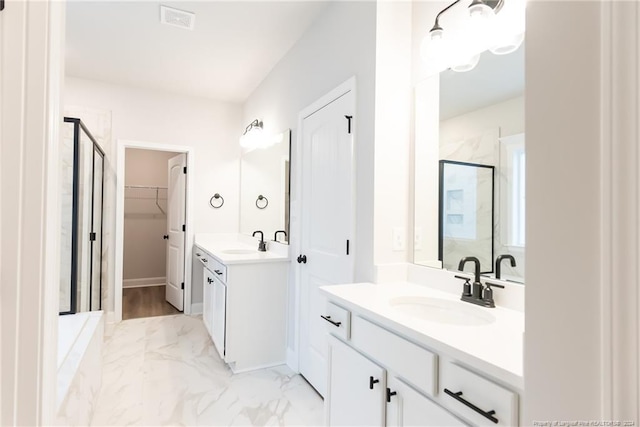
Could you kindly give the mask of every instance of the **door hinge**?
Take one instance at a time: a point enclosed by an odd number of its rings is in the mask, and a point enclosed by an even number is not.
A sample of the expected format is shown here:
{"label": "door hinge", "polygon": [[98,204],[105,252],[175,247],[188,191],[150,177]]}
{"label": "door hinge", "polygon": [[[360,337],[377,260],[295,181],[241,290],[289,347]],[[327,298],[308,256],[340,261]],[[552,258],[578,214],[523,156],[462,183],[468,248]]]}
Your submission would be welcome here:
{"label": "door hinge", "polygon": [[186,174],[187,174],[187,169],[186,165],[183,169],[183,173]]}
{"label": "door hinge", "polygon": [[94,232],[90,232],[89,240],[91,241],[95,241],[96,239],[96,233]]}
{"label": "door hinge", "polygon": [[4,10],[5,6],[5,0],[0,0],[0,11]]}
{"label": "door hinge", "polygon": [[181,285],[181,289],[184,290],[184,282],[182,282]]}
{"label": "door hinge", "polygon": [[349,255],[350,249],[350,241],[348,240],[346,240],[346,255]]}
{"label": "door hinge", "polygon": [[182,229],[183,232],[187,231],[186,230],[186,226],[187,225],[183,224]]}
{"label": "door hinge", "polygon": [[345,117],[348,121],[348,133],[351,134],[351,121],[353,117],[354,116],[349,115],[345,115]]}

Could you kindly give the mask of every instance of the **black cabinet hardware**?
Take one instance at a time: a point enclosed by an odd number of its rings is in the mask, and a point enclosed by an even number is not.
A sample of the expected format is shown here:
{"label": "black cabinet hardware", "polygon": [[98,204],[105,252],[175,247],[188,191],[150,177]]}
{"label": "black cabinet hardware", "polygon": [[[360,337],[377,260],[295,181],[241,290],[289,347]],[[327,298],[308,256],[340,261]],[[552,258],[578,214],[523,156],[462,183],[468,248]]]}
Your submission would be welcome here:
{"label": "black cabinet hardware", "polygon": [[331,320],[331,316],[325,316],[321,315],[320,317],[337,327],[340,327],[341,323],[342,322],[333,322],[335,321]]}
{"label": "black cabinet hardware", "polygon": [[210,284],[214,282],[213,281],[211,278],[207,278],[207,282]]}
{"label": "black cabinet hardware", "polygon": [[476,406],[462,397],[463,393],[464,392],[460,391],[455,393],[445,388],[444,392],[466,406],[470,408],[486,418],[497,424],[498,424],[499,420],[495,417],[495,410],[493,410],[486,412]]}
{"label": "black cabinet hardware", "polygon": [[197,256],[195,257],[199,257],[202,255],[199,253],[194,254]]}
{"label": "black cabinet hardware", "polygon": [[349,255],[350,251],[350,244],[349,240],[346,240],[346,255]]}
{"label": "black cabinet hardware", "polygon": [[379,383],[379,379],[374,379],[374,377],[372,376],[370,376],[369,381],[369,389],[373,390],[374,386],[374,384]]}
{"label": "black cabinet hardware", "polygon": [[306,255],[299,255],[297,258],[297,262],[300,263],[305,263],[306,265],[307,259]]}
{"label": "black cabinet hardware", "polygon": [[5,2],[4,0],[0,0],[0,11],[4,10],[5,6]]}
{"label": "black cabinet hardware", "polygon": [[391,401],[391,397],[397,395],[397,392],[395,391],[391,391],[390,387],[389,389],[388,387],[386,390],[386,399],[387,403],[390,403]]}
{"label": "black cabinet hardware", "polygon": [[181,284],[181,289],[184,290],[184,285],[185,285],[183,281]]}
{"label": "black cabinet hardware", "polygon": [[207,263],[209,261],[205,258],[203,258],[200,260],[204,263]]}
{"label": "black cabinet hardware", "polygon": [[[163,239],[168,240],[169,239],[169,235],[165,235],[164,234]],[[200,255],[198,254],[197,254],[198,256]]]}
{"label": "black cabinet hardware", "polygon": [[96,239],[96,233],[94,232],[90,232],[89,240],[91,241],[95,241]]}
{"label": "black cabinet hardware", "polygon": [[218,275],[222,275],[222,272],[221,271],[216,269],[216,270],[213,271]]}

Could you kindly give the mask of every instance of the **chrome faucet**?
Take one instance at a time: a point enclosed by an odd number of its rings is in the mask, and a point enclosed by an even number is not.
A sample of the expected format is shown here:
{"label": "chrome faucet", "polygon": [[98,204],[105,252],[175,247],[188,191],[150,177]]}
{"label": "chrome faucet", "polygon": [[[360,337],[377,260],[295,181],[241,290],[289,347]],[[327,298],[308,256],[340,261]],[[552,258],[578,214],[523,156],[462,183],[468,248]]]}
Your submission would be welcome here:
{"label": "chrome faucet", "polygon": [[512,255],[506,254],[501,254],[503,255],[499,255],[496,259],[495,266],[495,278],[497,279],[501,279],[501,264],[504,259],[509,259],[511,267],[516,267],[516,263],[515,259]]}
{"label": "chrome faucet", "polygon": [[254,237],[259,233],[261,237],[260,236],[260,241],[258,247],[258,251],[265,252],[266,252],[266,243],[264,240],[264,234],[262,231],[258,230],[256,231],[254,231],[252,235]]}

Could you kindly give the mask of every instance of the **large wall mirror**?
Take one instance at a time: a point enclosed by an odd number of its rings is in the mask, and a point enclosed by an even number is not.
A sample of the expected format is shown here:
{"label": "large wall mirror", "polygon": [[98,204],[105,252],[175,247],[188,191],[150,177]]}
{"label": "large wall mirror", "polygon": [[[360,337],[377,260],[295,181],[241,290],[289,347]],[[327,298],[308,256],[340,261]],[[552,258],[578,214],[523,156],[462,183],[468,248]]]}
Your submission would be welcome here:
{"label": "large wall mirror", "polygon": [[468,256],[475,256],[481,260],[481,271],[490,276],[496,275],[496,260],[500,258],[500,279],[524,283],[525,220],[524,215],[525,189],[524,80],[524,45],[509,55],[496,55],[484,51],[476,68],[467,72],[444,71],[416,84],[414,264],[457,270],[459,259]]}
{"label": "large wall mirror", "polygon": [[290,204],[290,157],[291,131],[286,129],[281,138],[277,138],[275,143],[266,148],[258,148],[242,153],[240,169],[241,176],[240,185],[240,233],[250,235],[257,230],[263,230],[265,241],[274,240],[276,231],[285,231],[278,233],[277,242],[289,244]]}

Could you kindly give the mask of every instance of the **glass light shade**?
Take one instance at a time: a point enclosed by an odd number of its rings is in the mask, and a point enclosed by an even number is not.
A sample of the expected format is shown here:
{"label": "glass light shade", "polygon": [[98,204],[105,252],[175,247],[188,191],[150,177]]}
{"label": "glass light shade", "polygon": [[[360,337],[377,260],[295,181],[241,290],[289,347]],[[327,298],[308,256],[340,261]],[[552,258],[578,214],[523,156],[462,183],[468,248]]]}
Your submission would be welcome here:
{"label": "glass light shade", "polygon": [[494,10],[483,2],[473,2],[469,7],[469,15],[471,19],[488,19],[493,16],[495,16]]}
{"label": "glass light shade", "polygon": [[522,45],[524,38],[524,33],[517,34],[508,36],[501,36],[494,46],[489,49],[493,54],[500,55],[504,55],[509,54],[514,52]]}
{"label": "glass light shade", "polygon": [[475,68],[479,61],[481,54],[477,53],[479,54],[463,57],[465,56],[460,56],[456,59],[454,63],[455,65],[451,66],[451,70],[458,72],[466,72],[470,71]]}
{"label": "glass light shade", "polygon": [[449,46],[446,38],[445,38],[443,30],[439,29],[433,29],[422,40],[420,48],[420,53],[422,61],[429,66],[432,70],[440,71],[448,66],[447,62]]}
{"label": "glass light shade", "polygon": [[265,144],[265,139],[264,134],[262,128],[257,127],[253,127],[245,134],[241,136],[239,142],[241,147],[245,149],[253,149],[261,147]]}

